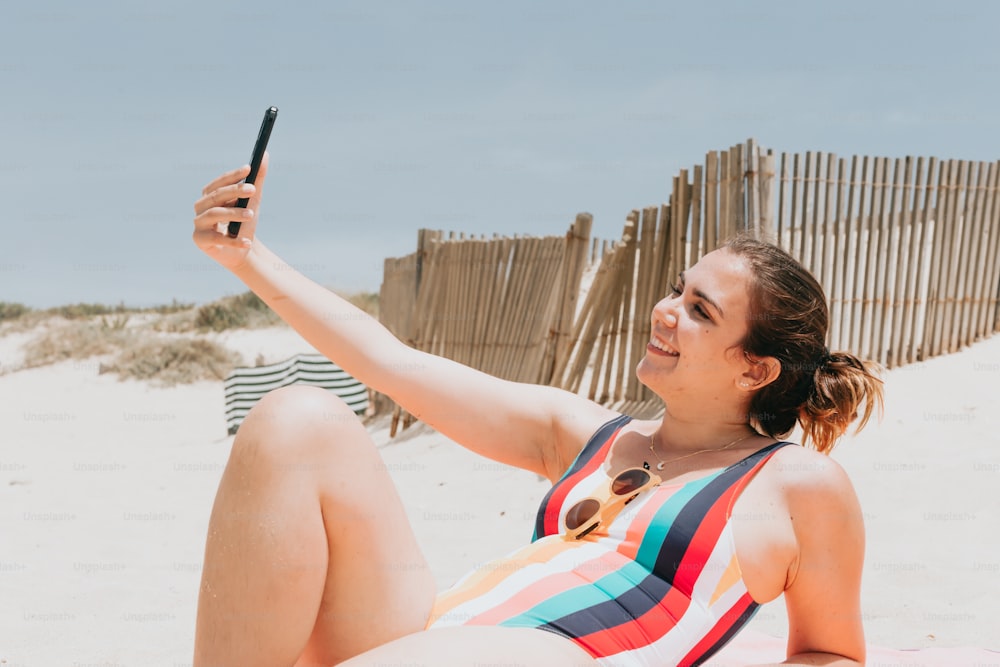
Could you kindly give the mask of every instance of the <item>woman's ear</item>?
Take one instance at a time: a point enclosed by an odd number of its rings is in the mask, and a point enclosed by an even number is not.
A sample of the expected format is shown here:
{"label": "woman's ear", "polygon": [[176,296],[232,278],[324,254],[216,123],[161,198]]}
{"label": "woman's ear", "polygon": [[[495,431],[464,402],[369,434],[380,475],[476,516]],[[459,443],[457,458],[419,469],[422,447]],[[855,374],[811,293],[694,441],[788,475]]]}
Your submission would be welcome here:
{"label": "woman's ear", "polygon": [[740,388],[749,391],[755,391],[773,382],[781,375],[781,362],[773,357],[754,357],[748,353],[744,353],[745,361],[745,368],[738,381]]}

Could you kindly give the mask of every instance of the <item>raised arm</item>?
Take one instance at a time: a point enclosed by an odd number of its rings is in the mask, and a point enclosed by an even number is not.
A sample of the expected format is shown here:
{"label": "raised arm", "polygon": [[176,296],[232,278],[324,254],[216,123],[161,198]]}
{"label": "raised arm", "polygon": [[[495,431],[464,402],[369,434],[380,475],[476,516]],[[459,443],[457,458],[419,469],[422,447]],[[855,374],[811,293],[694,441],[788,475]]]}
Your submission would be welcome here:
{"label": "raised arm", "polygon": [[[505,381],[460,364],[410,348],[369,315],[290,267],[256,238],[256,223],[267,166],[266,157],[255,187],[240,184],[249,167],[229,172],[207,185],[195,206],[195,242],[203,251],[231,271],[319,351],[371,388],[389,395],[412,414],[460,444],[489,458],[536,472],[552,479],[560,475],[587,437],[614,413],[570,392],[549,387]],[[243,220],[239,239],[230,239],[224,233],[225,223],[232,219]],[[246,212],[231,206],[236,198],[251,195]]]}

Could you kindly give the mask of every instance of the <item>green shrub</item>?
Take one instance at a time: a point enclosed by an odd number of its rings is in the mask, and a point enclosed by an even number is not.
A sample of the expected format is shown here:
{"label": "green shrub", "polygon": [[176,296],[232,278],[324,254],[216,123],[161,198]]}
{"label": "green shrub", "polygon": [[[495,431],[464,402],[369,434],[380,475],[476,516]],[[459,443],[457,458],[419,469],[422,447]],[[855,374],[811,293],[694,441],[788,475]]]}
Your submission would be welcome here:
{"label": "green shrub", "polygon": [[202,330],[222,331],[235,328],[257,328],[275,325],[282,321],[255,293],[247,292],[242,294],[228,297],[206,304],[199,308],[195,320],[195,327]]}
{"label": "green shrub", "polygon": [[77,303],[50,308],[46,312],[72,320],[90,318],[96,316],[127,312],[129,310],[122,304],[115,306],[109,306],[104,304],[90,303]]}
{"label": "green shrub", "polygon": [[138,335],[132,330],[124,328],[114,329],[93,321],[72,321],[59,326],[53,326],[46,329],[41,335],[25,344],[24,349],[24,362],[26,367],[36,367],[71,359],[81,359],[108,354],[127,347]]}
{"label": "green shrub", "polygon": [[29,312],[32,312],[30,308],[20,303],[6,302],[0,302],[0,322],[2,322],[17,319]]}
{"label": "green shrub", "polygon": [[163,386],[170,386],[202,380],[224,379],[229,372],[242,361],[238,355],[213,341],[185,338],[154,338],[141,341],[123,350],[114,360],[101,365],[100,373],[114,372],[121,378],[149,380]]}

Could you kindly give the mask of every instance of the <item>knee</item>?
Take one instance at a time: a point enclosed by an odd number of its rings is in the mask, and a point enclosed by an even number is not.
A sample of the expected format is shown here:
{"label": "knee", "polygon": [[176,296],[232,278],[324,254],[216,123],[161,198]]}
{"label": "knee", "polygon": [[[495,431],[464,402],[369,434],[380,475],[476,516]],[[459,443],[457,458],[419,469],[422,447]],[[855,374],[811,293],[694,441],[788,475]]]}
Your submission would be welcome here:
{"label": "knee", "polygon": [[292,385],[269,392],[252,408],[238,430],[233,446],[233,455],[252,455],[256,458],[263,454],[265,459],[275,458],[286,462],[291,458],[308,458],[314,461],[317,457],[332,454],[338,446],[367,434],[357,415],[343,400],[328,390],[306,385]]}

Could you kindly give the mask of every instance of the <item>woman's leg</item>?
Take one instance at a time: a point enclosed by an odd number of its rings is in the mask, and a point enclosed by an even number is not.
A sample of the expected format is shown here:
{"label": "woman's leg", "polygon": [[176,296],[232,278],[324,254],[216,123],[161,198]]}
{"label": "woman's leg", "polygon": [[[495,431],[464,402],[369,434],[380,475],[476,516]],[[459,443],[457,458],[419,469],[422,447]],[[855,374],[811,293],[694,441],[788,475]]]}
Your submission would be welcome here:
{"label": "woman's leg", "polygon": [[350,408],[329,391],[295,385],[271,392],[250,412],[240,428],[220,484],[210,520],[197,616],[194,663],[196,667],[302,665],[331,664],[423,628],[433,603],[435,585],[391,479],[371,439]]}

